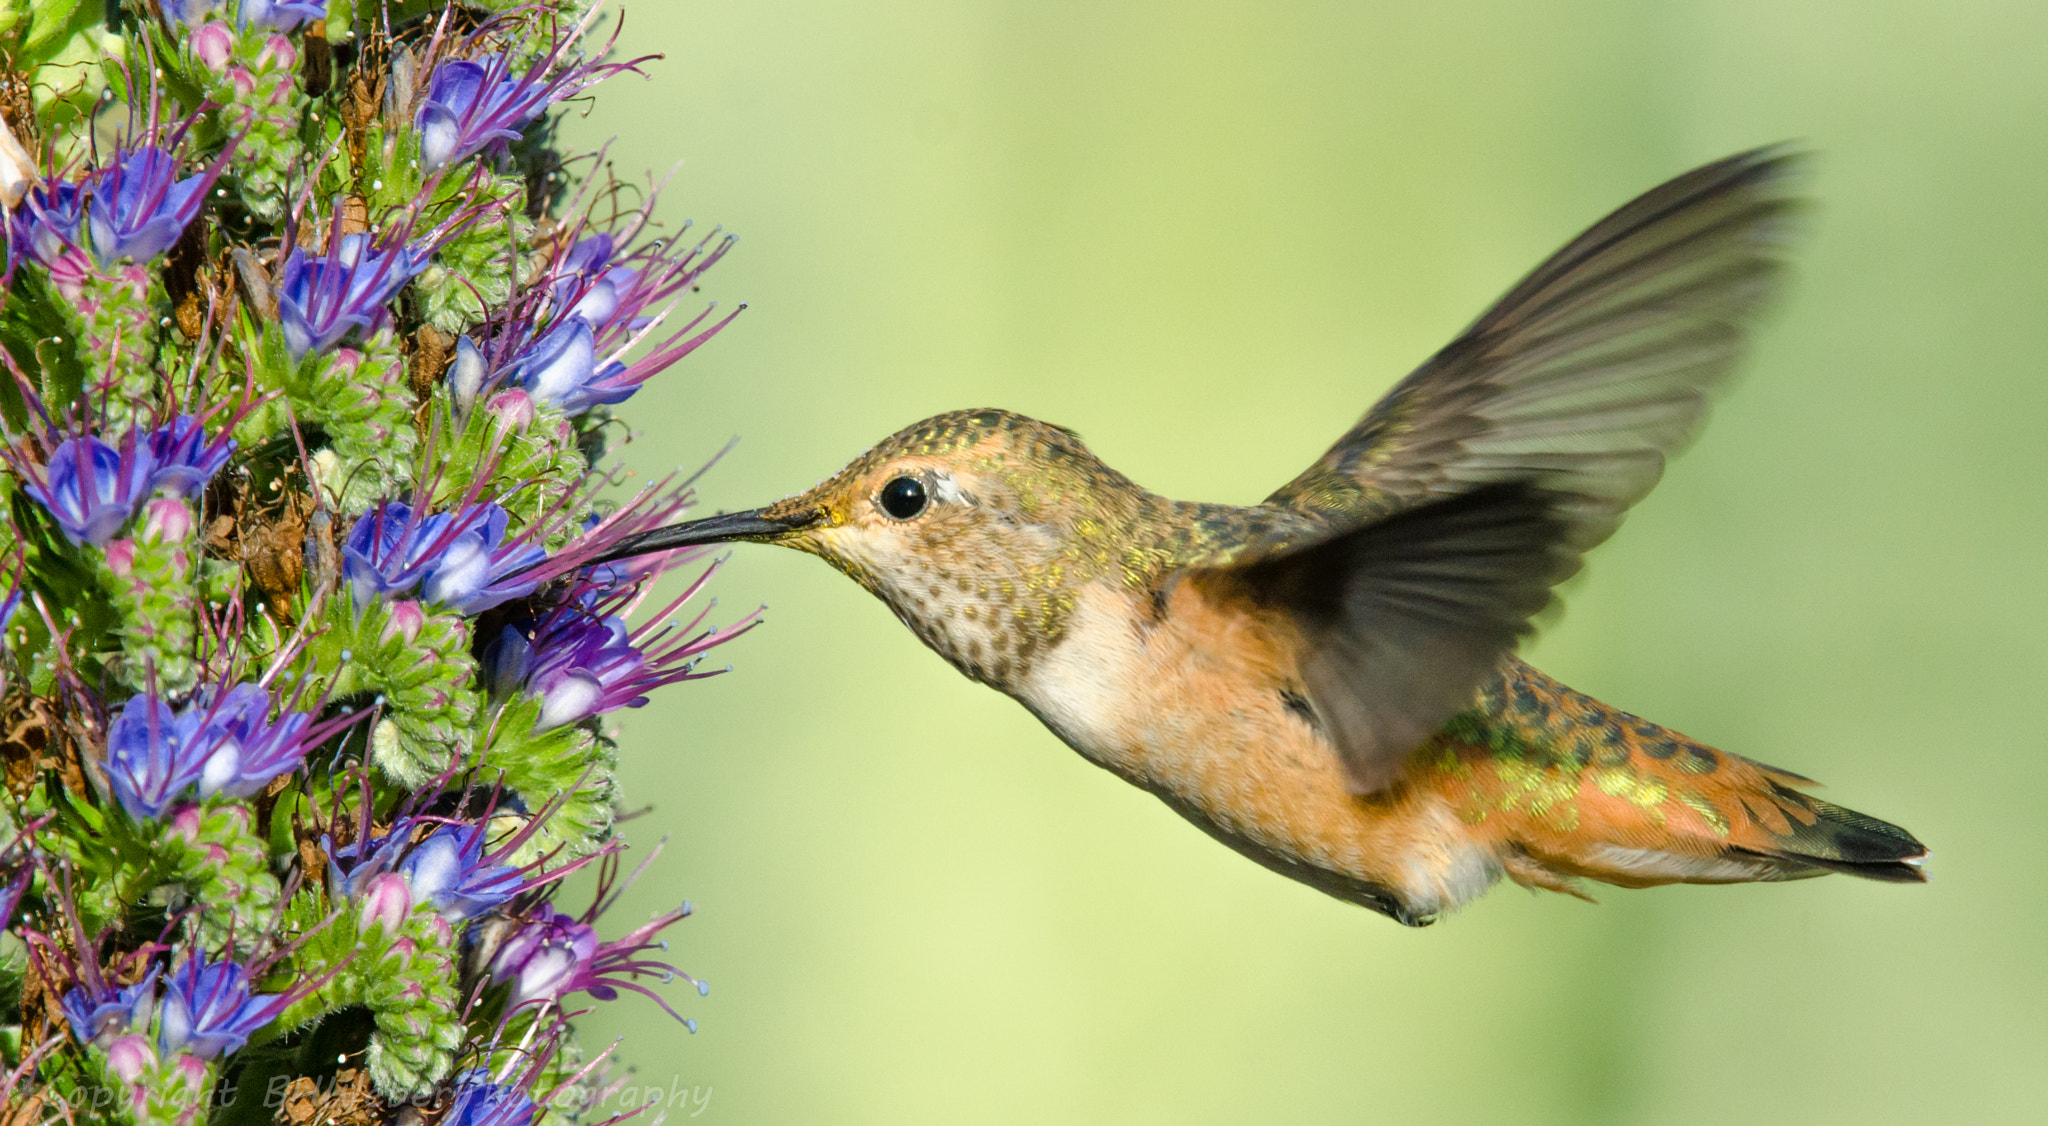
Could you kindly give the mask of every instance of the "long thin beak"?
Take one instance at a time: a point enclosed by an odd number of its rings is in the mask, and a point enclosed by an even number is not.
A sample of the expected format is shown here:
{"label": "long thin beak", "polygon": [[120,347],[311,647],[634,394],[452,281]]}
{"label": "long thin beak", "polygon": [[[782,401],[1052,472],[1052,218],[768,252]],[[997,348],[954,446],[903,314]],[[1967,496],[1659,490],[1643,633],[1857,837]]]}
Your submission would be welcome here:
{"label": "long thin beak", "polygon": [[589,561],[587,565],[604,563],[639,555],[683,547],[741,540],[772,540],[817,522],[819,514],[813,509],[785,516],[768,516],[766,508],[712,516],[656,529],[623,540],[611,550]]}

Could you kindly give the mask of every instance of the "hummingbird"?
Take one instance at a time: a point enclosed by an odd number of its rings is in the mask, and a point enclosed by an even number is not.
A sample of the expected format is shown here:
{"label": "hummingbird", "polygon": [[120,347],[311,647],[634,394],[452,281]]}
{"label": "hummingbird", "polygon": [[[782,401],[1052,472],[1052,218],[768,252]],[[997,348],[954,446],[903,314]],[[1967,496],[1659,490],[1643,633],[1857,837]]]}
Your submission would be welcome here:
{"label": "hummingbird", "polygon": [[1515,656],[1536,617],[1702,424],[1710,397],[1733,373],[1756,315],[1778,286],[1800,201],[1792,189],[1800,155],[1775,146],[1734,155],[1671,179],[1608,215],[1538,266],[1451,343],[1406,376],[1304,472],[1252,507],[1171,500],[1146,490],[1094,456],[1072,430],[998,409],[941,413],[893,434],[814,488],[762,508],[689,521],[627,537],[603,560],[718,541],[767,542],[816,555],[877,596],[917,637],[963,674],[1014,698],[1079,755],[1152,794],[1223,844],[1279,874],[1414,927],[1431,923],[1506,877],[1526,887],[1581,895],[1585,879],[1625,887],[1791,880],[1838,872],[1884,881],[1923,882],[1924,847],[1906,830],[1805,793],[1811,779],[1706,745],[1560,684]]}

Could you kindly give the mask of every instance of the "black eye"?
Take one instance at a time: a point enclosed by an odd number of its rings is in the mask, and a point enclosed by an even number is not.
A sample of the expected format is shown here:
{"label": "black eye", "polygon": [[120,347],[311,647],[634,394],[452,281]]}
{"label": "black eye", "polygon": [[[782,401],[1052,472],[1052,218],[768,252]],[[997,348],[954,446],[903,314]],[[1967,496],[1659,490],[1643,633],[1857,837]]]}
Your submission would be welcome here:
{"label": "black eye", "polygon": [[890,516],[899,520],[906,520],[916,517],[926,508],[928,501],[926,490],[922,482],[912,476],[898,476],[884,485],[879,496],[880,507]]}

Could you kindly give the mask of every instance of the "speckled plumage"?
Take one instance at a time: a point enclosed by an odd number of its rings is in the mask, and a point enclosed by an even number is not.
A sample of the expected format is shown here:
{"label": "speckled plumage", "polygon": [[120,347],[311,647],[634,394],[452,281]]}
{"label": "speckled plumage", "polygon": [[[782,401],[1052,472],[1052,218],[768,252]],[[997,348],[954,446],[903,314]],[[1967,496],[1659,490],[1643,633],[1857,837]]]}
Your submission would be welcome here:
{"label": "speckled plumage", "polygon": [[[998,686],[1027,671],[1033,658],[1062,637],[1076,585],[1108,580],[1134,591],[1151,589],[1169,572],[1192,566],[1222,566],[1240,554],[1318,535],[1323,525],[1312,516],[1270,506],[1244,507],[1171,500],[1146,491],[1092,455],[1073,431],[1007,411],[986,409],[949,412],[922,421],[878,443],[818,488],[764,510],[772,517],[818,510],[821,529],[845,524],[850,509],[866,501],[861,487],[889,467],[949,466],[1007,490],[1015,513],[1024,520],[1051,529],[1055,548],[1041,557],[1021,557],[983,529],[925,538],[916,580],[896,584],[853,554],[828,550],[814,536],[787,541],[787,545],[817,554],[883,600],[927,643],[972,679]],[[963,621],[994,627],[979,648],[955,643]]]}
{"label": "speckled plumage", "polygon": [[961,673],[1013,696],[1081,755],[1148,791],[1240,854],[1317,889],[1418,925],[1471,899],[1504,874],[1527,886],[1573,892],[1580,877],[1626,886],[1792,879],[1835,870],[1885,880],[1918,880],[1924,849],[1904,830],[1800,793],[1804,778],[1702,745],[1559,684],[1513,656],[1517,641],[1585,551],[1609,535],[1704,418],[1707,395],[1733,370],[1748,320],[1778,276],[1791,158],[1760,150],[1689,172],[1616,211],[1535,270],[1460,337],[1397,386],[1308,470],[1257,506],[1177,502],[1149,492],[1095,458],[1072,431],[997,409],[940,414],[886,439],[814,489],[763,509],[650,532],[620,554],[730,538],[775,542],[820,556],[872,592]]}

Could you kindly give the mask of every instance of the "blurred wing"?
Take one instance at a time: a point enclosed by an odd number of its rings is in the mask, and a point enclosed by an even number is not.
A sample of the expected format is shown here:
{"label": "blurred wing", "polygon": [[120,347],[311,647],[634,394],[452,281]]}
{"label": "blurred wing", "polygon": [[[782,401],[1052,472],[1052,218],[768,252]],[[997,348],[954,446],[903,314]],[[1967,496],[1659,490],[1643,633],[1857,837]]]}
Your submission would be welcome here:
{"label": "blurred wing", "polygon": [[1727,379],[1739,356],[1747,323],[1776,285],[1795,201],[1787,194],[1794,156],[1761,149],[1723,160],[1673,179],[1611,214],[1539,267],[1456,340],[1395,387],[1314,466],[1266,501],[1309,517],[1329,531],[1320,543],[1241,555],[1234,561],[1255,598],[1287,605],[1302,627],[1301,665],[1313,703],[1362,793],[1389,783],[1417,746],[1470,699],[1546,603],[1550,586],[1576,570],[1579,554],[1604,539],[1661,475],[1665,459],[1698,431],[1712,390]]}
{"label": "blurred wing", "polygon": [[1533,476],[1569,504],[1574,544],[1588,548],[1612,532],[1626,508],[1654,486],[1666,458],[1697,432],[1711,392],[1732,374],[1748,322],[1776,286],[1796,201],[1788,194],[1797,156],[1767,148],[1731,157],[1673,179],[1609,215],[1537,268],[1458,338],[1397,385],[1314,465],[1266,501],[1319,515],[1341,528],[1490,481]]}

